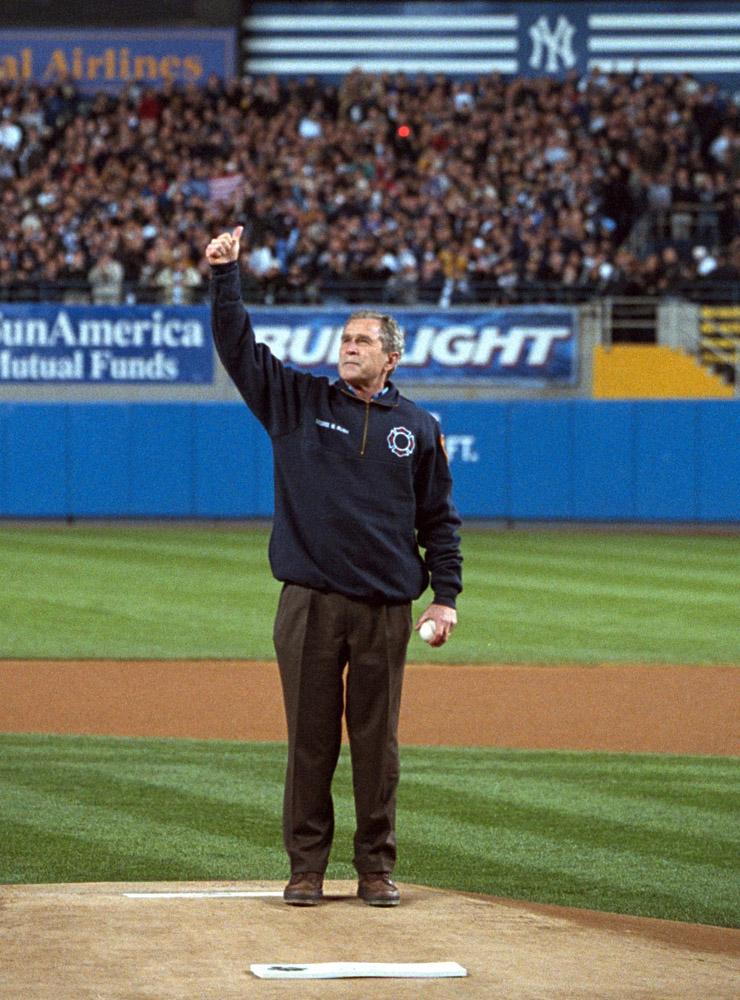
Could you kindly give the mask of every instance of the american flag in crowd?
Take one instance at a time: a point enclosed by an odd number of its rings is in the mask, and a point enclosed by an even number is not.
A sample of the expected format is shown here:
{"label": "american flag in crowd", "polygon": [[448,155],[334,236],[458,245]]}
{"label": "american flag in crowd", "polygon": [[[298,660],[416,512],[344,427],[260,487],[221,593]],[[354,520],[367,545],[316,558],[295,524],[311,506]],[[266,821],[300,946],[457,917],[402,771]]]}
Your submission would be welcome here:
{"label": "american flag in crowd", "polygon": [[244,176],[240,173],[233,173],[209,179],[209,184],[210,200],[215,201],[222,201],[231,200],[244,184]]}

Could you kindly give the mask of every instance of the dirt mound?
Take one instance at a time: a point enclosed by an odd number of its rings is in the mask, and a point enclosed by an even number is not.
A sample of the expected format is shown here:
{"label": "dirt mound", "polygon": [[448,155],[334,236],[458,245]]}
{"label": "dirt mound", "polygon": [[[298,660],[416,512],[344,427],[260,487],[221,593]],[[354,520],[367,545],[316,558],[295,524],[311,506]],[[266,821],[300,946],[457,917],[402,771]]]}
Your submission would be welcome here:
{"label": "dirt mound", "polygon": [[[573,911],[402,885],[402,905],[390,911],[367,907],[356,899],[354,882],[327,882],[325,902],[312,909],[288,907],[276,896],[283,884],[247,881],[243,883],[111,884],[5,887],[0,890],[3,932],[2,996],[30,1000],[79,1000],[80,996],[110,1000],[242,1000],[246,997],[357,998],[415,998],[423,993],[442,998],[461,997],[566,1000],[733,1000],[736,996],[740,931]],[[248,970],[251,963],[302,963],[331,961],[458,962],[468,970],[468,978],[447,980],[349,980],[289,982],[256,980]],[[128,893],[147,894],[134,899]]]}

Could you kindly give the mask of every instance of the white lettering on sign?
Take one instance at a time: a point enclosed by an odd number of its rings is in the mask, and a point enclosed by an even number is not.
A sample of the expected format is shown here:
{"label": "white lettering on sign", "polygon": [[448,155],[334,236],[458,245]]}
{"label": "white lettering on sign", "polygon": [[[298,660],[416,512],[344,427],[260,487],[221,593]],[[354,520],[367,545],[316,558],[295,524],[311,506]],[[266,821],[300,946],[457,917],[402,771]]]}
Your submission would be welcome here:
{"label": "white lettering on sign", "polygon": [[[574,333],[569,326],[513,326],[504,331],[493,325],[480,328],[470,324],[461,323],[442,326],[420,325],[401,360],[402,369],[423,368],[432,362],[446,368],[473,367],[482,369],[491,367],[495,359],[501,369],[512,368],[524,364],[535,367],[546,364],[557,341],[569,339]],[[337,364],[343,327],[277,324],[259,324],[254,327],[257,341],[266,345],[276,357],[284,363],[305,367]]]}
{"label": "white lettering on sign", "polygon": [[472,338],[475,332],[471,327],[461,325],[446,328],[438,332],[431,346],[431,358],[444,366],[451,366],[456,367],[470,363],[473,345]]}
{"label": "white lettering on sign", "polygon": [[413,344],[410,350],[403,354],[401,361],[403,367],[416,367],[425,365],[429,360],[431,352],[431,346],[437,332],[437,328],[430,326],[421,326],[417,331]]}
{"label": "white lettering on sign", "polygon": [[178,375],[177,359],[168,356],[162,351],[157,351],[152,357],[123,357],[114,355],[110,350],[92,350],[89,357],[90,365],[89,378],[94,381],[104,380],[119,381],[146,381],[159,382],[174,381]]}
{"label": "white lettering on sign", "polygon": [[334,364],[338,363],[342,327],[332,326],[324,326],[317,329],[307,326],[295,326],[276,324],[257,324],[254,328],[256,342],[266,345],[276,358],[287,364],[292,364],[304,367],[326,364]]}
{"label": "white lettering on sign", "polygon": [[0,380],[11,381],[116,381],[170,382],[177,379],[179,372],[177,359],[167,355],[164,351],[156,351],[152,356],[119,356],[106,349],[92,349],[87,356],[81,348],[62,356],[47,356],[34,352],[23,355],[14,355],[9,349],[0,350]]}
{"label": "white lettering on sign", "polygon": [[503,333],[497,325],[479,329],[470,325],[456,325],[439,329],[432,327],[421,327],[417,333],[412,349],[402,357],[403,368],[426,366],[431,359],[446,367],[471,366],[479,368],[490,367],[498,351],[498,363],[501,368],[512,368],[523,363],[533,366],[540,366],[546,363],[556,342],[569,339],[572,335],[571,327],[564,326],[515,326]]}
{"label": "white lettering on sign", "polygon": [[526,359],[528,364],[534,366],[540,366],[546,363],[556,341],[570,338],[571,333],[570,329],[562,327],[542,327],[534,329],[529,327],[518,328],[514,326],[511,330],[511,334],[520,334],[532,342]]}
{"label": "white lettering on sign", "polygon": [[[42,321],[47,329],[43,338],[35,342],[40,346],[45,345],[56,346],[61,345],[72,347],[77,346],[77,340],[74,328],[66,312],[61,310],[49,332],[46,321]],[[25,346],[32,346],[28,342]]]}
{"label": "white lettering on sign", "polygon": [[166,318],[161,310],[153,310],[148,318],[125,318],[115,319],[84,316],[78,318],[62,308],[54,317],[51,323],[46,319],[7,319],[0,311],[0,346],[28,348],[45,347],[70,347],[128,348],[136,347],[201,348],[207,340],[203,324],[196,319]]}
{"label": "white lettering on sign", "polygon": [[290,360],[297,365],[308,366],[321,362],[324,358],[328,358],[334,331],[332,327],[324,327],[319,330],[312,343],[312,331],[310,327],[298,327],[293,330],[293,335],[290,347]]}
{"label": "white lettering on sign", "polygon": [[258,325],[254,327],[255,337],[258,343],[265,344],[277,359],[288,362],[289,358],[289,350],[294,329],[288,325]]}
{"label": "white lettering on sign", "polygon": [[9,349],[0,351],[0,381],[83,381],[85,377],[84,362],[84,354],[80,349],[71,354],[58,357],[48,357],[34,352],[21,356],[13,355]]}
{"label": "white lettering on sign", "polygon": [[476,463],[481,459],[475,448],[475,444],[476,440],[475,435],[461,434],[463,435],[447,435],[445,438],[445,446],[450,464],[457,459],[465,463]]}

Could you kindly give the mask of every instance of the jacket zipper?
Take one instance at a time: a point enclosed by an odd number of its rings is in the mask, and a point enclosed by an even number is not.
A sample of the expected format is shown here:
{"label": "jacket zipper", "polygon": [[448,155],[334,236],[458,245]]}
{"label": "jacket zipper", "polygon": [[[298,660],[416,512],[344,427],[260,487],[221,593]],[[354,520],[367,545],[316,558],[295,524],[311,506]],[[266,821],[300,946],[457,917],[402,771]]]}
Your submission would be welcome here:
{"label": "jacket zipper", "polygon": [[364,456],[366,446],[368,430],[370,406],[370,401],[365,401],[365,415],[363,432],[360,451],[360,455]]}

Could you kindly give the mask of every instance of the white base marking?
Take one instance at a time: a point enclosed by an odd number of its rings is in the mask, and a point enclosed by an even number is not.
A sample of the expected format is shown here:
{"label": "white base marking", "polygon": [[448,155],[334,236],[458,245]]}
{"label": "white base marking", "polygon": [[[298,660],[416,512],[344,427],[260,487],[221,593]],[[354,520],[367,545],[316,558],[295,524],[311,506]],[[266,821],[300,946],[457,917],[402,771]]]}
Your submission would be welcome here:
{"label": "white base marking", "polygon": [[250,965],[250,969],[254,975],[260,978],[281,979],[325,979],[367,977],[402,978],[443,978],[467,976],[467,969],[454,962],[406,963],[340,962],[330,962],[300,965],[287,963],[267,965],[257,964]]}
{"label": "white base marking", "polygon": [[231,890],[217,890],[212,891],[200,891],[124,892],[123,897],[134,899],[191,899],[214,898],[249,898],[282,897],[282,891],[253,891]]}

